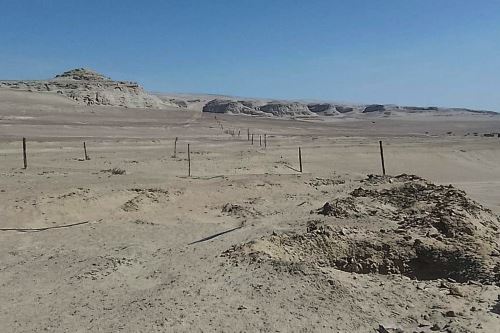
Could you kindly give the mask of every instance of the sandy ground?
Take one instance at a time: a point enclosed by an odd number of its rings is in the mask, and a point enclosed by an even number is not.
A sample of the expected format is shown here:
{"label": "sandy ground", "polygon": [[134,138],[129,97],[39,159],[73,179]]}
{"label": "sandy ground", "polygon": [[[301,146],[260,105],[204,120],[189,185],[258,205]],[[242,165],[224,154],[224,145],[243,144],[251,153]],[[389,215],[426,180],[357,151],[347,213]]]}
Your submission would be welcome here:
{"label": "sandy ground", "polygon": [[[284,234],[303,229],[312,218],[310,212],[348,188],[355,188],[366,175],[381,173],[378,140],[383,140],[387,173],[394,175],[402,173],[416,174],[436,184],[452,184],[496,214],[500,214],[500,138],[480,135],[500,130],[500,119],[388,119],[324,121],[300,121],[267,119],[182,112],[74,106],[65,100],[34,93],[25,98],[25,93],[0,92],[0,325],[1,332],[193,332],[200,331],[249,332],[364,332],[389,331],[498,332],[500,325],[500,287],[483,283],[446,281],[442,279],[420,281],[396,274],[357,274],[325,266],[292,271],[271,261],[232,260],[223,254],[233,246],[276,234]],[[318,179],[341,179],[345,186],[341,188],[331,185],[311,186]],[[21,137],[28,141],[28,169],[22,169]],[[297,147],[302,149],[303,173],[298,172]],[[187,177],[187,143],[191,151],[191,177]],[[449,293],[448,282],[461,289],[460,295]],[[247,129],[254,134],[254,145],[247,141]],[[91,160],[83,160],[83,140]],[[226,204],[238,205],[242,210],[228,211]],[[121,176],[110,172],[115,167],[126,171]],[[336,223],[328,217],[320,217],[324,223]],[[174,137],[178,137],[177,152],[174,156]],[[225,131],[234,130],[234,137]]]}

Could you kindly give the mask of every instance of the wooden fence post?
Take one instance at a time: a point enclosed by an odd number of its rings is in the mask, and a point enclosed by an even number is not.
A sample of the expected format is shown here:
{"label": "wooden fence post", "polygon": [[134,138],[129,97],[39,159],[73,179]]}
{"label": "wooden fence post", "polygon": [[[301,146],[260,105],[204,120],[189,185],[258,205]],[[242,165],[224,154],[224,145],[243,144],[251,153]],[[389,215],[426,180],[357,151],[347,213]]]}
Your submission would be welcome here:
{"label": "wooden fence post", "polygon": [[254,134],[252,134],[251,137],[251,143],[253,146],[254,142]]}
{"label": "wooden fence post", "polygon": [[84,160],[90,160],[89,156],[88,156],[86,147],[86,143],[84,140],[83,144],[84,150]]}
{"label": "wooden fence post", "polygon": [[384,158],[383,146],[382,141],[379,141],[380,153],[381,158],[382,170],[384,177],[386,174]]}
{"label": "wooden fence post", "polygon": [[267,134],[264,134],[264,145],[266,149],[267,147]]}
{"label": "wooden fence post", "polygon": [[247,128],[247,141],[250,141],[250,135],[249,128]]}
{"label": "wooden fence post", "polygon": [[259,145],[262,146],[262,135],[259,135]]}
{"label": "wooden fence post", "polygon": [[174,143],[174,156],[172,157],[176,158],[176,149],[178,138],[179,137],[176,137]]}
{"label": "wooden fence post", "polygon": [[298,151],[299,159],[299,163],[300,169],[299,169],[302,174],[303,169],[302,166],[302,158],[301,153],[301,149],[299,146]]}
{"label": "wooden fence post", "polygon": [[190,178],[191,174],[191,166],[190,151],[190,144],[188,144],[188,175]]}
{"label": "wooden fence post", "polygon": [[26,138],[23,137],[23,155],[24,169],[27,169],[27,151],[26,142]]}

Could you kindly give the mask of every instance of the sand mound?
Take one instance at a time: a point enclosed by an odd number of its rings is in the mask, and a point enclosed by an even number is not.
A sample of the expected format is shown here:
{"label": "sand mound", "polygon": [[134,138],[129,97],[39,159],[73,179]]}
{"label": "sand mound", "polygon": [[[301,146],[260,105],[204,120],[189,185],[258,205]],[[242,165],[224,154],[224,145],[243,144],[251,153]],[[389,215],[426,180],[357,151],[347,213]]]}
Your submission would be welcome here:
{"label": "sand mound", "polygon": [[[261,260],[267,259],[284,264],[303,264],[313,267],[327,266],[350,272],[361,273],[400,274],[423,280],[449,278],[461,282],[472,280],[500,285],[500,246],[499,235],[500,219],[490,211],[467,197],[464,192],[450,186],[435,185],[415,176],[402,175],[397,177],[370,177],[364,182],[369,188],[359,187],[345,197],[331,199],[322,207],[310,213],[327,216],[326,220],[311,220],[303,232],[275,235],[232,248],[224,254],[231,257],[240,256]],[[350,219],[365,227],[346,228],[335,225],[339,219]]]}
{"label": "sand mound", "polygon": [[224,204],[221,210],[222,212],[235,217],[238,218],[244,218],[251,217],[256,218],[254,217],[262,216],[262,213],[261,213],[251,206],[249,205],[226,203],[228,204]]}
{"label": "sand mound", "polygon": [[122,210],[128,212],[140,211],[142,208],[149,209],[153,205],[164,201],[168,201],[168,191],[160,188],[151,188],[147,189],[136,188],[129,190],[135,194],[133,198],[125,202],[121,207]]}

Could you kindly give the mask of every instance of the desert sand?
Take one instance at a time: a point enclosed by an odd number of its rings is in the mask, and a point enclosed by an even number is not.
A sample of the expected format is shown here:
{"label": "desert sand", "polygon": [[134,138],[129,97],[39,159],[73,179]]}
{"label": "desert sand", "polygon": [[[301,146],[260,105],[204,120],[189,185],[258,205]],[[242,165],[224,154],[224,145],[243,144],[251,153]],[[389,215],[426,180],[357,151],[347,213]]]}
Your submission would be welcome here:
{"label": "desert sand", "polygon": [[[500,138],[482,136],[500,131],[499,117],[478,116],[313,120],[303,121],[205,113],[174,108],[162,110],[80,105],[60,95],[0,89],[0,332],[426,332],[499,332],[500,323],[500,237]],[[387,177],[369,176],[382,174],[378,140],[383,141]],[[426,246],[437,255],[426,262],[418,251]],[[22,138],[27,137],[27,169],[23,169]],[[187,144],[191,153],[191,174],[188,178]],[[298,147],[302,151],[303,173],[299,172]],[[83,141],[91,160],[84,159]],[[254,135],[253,146],[247,137],[247,131]],[[174,156],[174,141],[177,136],[177,150]]]}

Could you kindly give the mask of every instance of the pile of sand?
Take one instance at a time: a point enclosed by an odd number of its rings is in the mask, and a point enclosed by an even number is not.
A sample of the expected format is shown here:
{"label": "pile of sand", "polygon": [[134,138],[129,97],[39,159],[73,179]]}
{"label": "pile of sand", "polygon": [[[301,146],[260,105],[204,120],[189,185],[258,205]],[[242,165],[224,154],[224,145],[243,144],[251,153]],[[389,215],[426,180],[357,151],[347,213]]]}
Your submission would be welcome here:
{"label": "pile of sand", "polygon": [[[467,197],[464,192],[450,186],[435,185],[416,176],[402,175],[395,177],[370,177],[359,187],[344,197],[332,198],[322,207],[310,213],[314,215],[319,214],[332,217],[324,221],[313,219],[308,223],[306,230],[296,233],[277,234],[231,248],[225,255],[256,260],[269,260],[283,265],[300,264],[312,268],[325,266],[356,273],[400,274],[421,280],[449,278],[459,282],[478,281],[482,283],[500,285],[500,219],[489,210]],[[356,227],[347,228],[336,225],[339,219],[352,219]]]}

